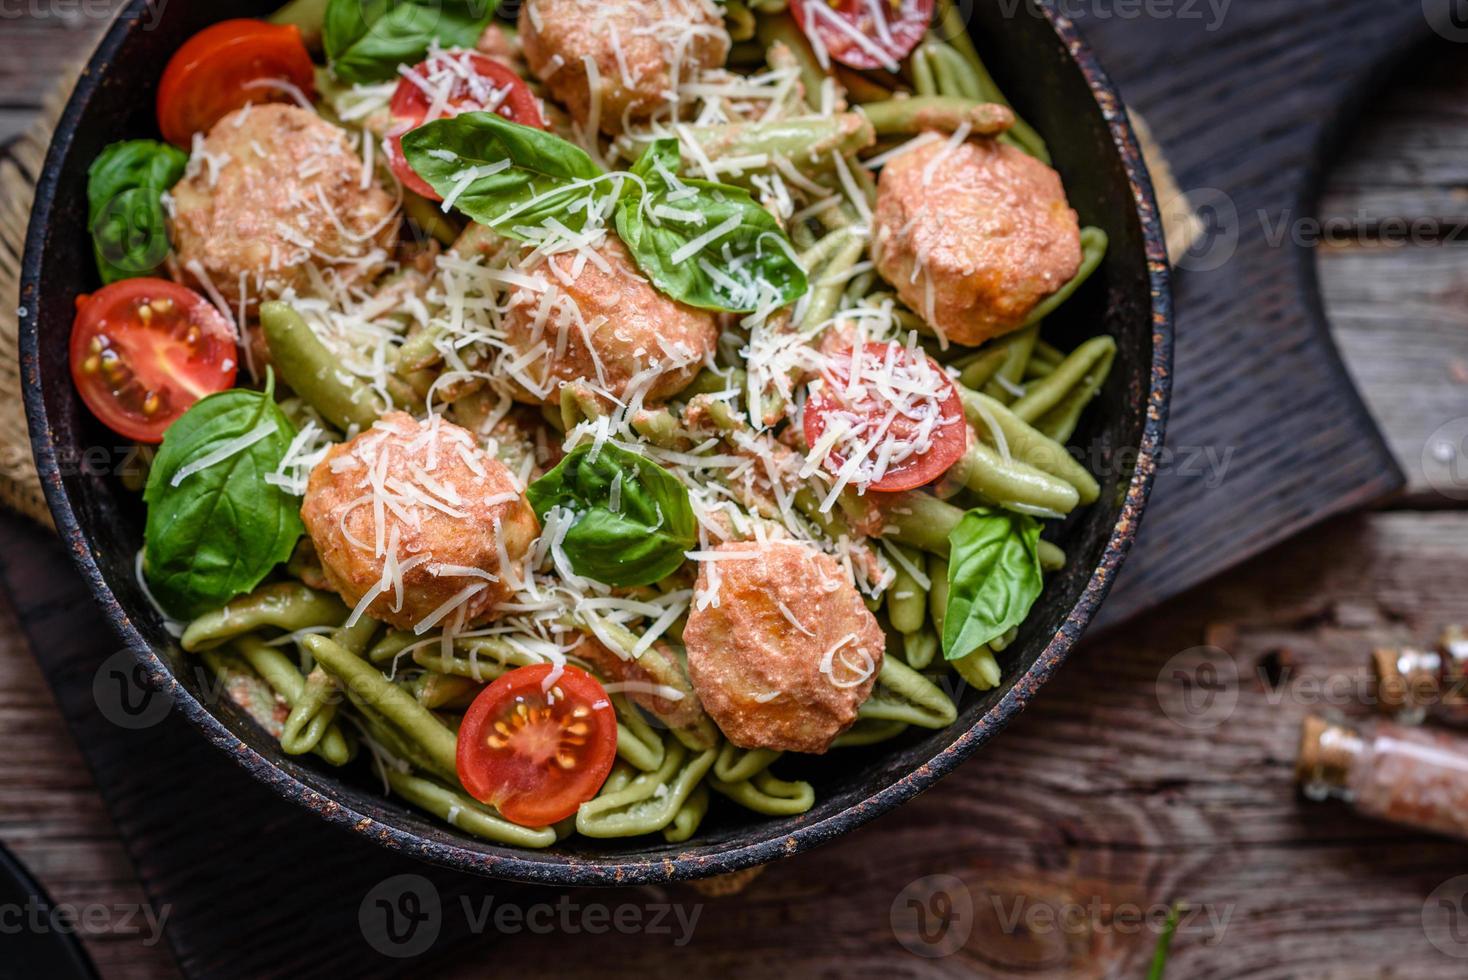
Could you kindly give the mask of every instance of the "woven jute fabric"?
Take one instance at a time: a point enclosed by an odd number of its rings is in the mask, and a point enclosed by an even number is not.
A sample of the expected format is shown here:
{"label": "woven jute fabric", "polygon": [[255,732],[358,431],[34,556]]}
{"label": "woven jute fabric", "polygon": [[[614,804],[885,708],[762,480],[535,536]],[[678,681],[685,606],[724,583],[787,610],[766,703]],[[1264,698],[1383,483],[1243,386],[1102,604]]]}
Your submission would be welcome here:
{"label": "woven jute fabric", "polygon": [[23,386],[18,355],[18,321],[20,268],[36,179],[41,171],[55,122],[72,81],[56,93],[37,121],[0,156],[0,504],[51,527],[51,517],[42,492],[31,450],[22,395]]}

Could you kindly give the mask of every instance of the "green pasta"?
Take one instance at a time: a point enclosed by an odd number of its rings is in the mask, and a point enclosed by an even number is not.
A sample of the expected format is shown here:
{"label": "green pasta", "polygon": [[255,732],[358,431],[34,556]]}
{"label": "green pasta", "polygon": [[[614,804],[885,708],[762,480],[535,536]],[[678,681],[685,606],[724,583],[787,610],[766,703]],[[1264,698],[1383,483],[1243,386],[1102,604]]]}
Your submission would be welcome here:
{"label": "green pasta", "polygon": [[936,729],[947,727],[956,720],[957,710],[953,700],[928,678],[892,657],[885,657],[877,684],[870,699],[859,709],[859,718],[872,720],[901,722],[918,727]]}
{"label": "green pasta", "polygon": [[906,562],[894,562],[896,577],[886,593],[888,617],[893,627],[900,632],[906,634],[918,633],[927,621],[927,587],[914,578],[913,573],[921,569],[923,557],[917,550],[896,544]]}
{"label": "green pasta", "polygon": [[1042,569],[1051,572],[1057,571],[1064,568],[1067,563],[1067,557],[1063,550],[1051,542],[1041,539],[1038,550],[1038,555]]}
{"label": "green pasta", "polygon": [[188,625],[179,643],[188,652],[197,652],[221,645],[236,637],[271,628],[292,632],[299,630],[338,625],[346,619],[349,611],[337,596],[311,589],[297,582],[284,582],[265,585],[248,594],[238,597],[219,610],[203,615]]}
{"label": "green pasta", "polygon": [[545,848],[556,842],[556,832],[550,828],[527,828],[505,820],[488,807],[436,781],[384,767],[383,774],[394,793],[458,829],[493,842],[529,848]]}
{"label": "green pasta", "polygon": [[1083,413],[1100,391],[1111,371],[1116,355],[1114,343],[1108,350],[1104,350],[1101,355],[1073,388],[1057,402],[1055,406],[1035,420],[1035,426],[1053,440],[1063,443],[1069,441]]}
{"label": "green pasta", "polygon": [[319,727],[313,738],[304,723],[293,727],[287,722],[280,737],[287,753],[294,754],[316,751],[332,765],[343,765],[351,759],[351,750],[344,737],[332,720],[333,711],[327,714],[324,702],[327,692],[308,691],[307,682],[296,665],[277,648],[268,645],[256,637],[247,635],[235,638],[232,642],[233,651],[242,657],[270,686],[288,706],[294,707],[308,696],[321,702],[319,709],[310,712],[317,716]]}
{"label": "green pasta", "polygon": [[1011,458],[1066,481],[1077,491],[1080,505],[1094,503],[1099,497],[1099,486],[1094,478],[1071,454],[1066,448],[1020,418],[1006,406],[982,393],[960,388],[966,416],[981,440],[992,446],[1002,443]]}
{"label": "green pasta", "polygon": [[1013,401],[1039,336],[1039,325],[1035,324],[1025,327],[1003,338],[1002,344],[1005,355],[1003,362],[987,382],[982,387],[982,391],[994,399],[1006,404]]}
{"label": "green pasta", "polygon": [[664,763],[656,772],[638,774],[624,788],[609,794],[603,794],[581,805],[576,818],[577,832],[595,838],[627,837],[656,832],[669,825],[695,788],[712,767],[718,750],[710,748],[699,753],[692,752],[675,740],[668,744]]}
{"label": "green pasta", "polygon": [[1031,386],[1024,396],[1009,407],[1016,417],[1031,424],[1057,407],[1067,394],[1086,381],[1087,376],[1099,365],[1115,355],[1116,343],[1110,336],[1101,336],[1085,342],[1060,364],[1051,375]]}
{"label": "green pasta", "polygon": [[981,691],[993,689],[998,686],[1000,678],[1000,669],[992,651],[986,647],[982,647],[967,655],[951,662],[954,668],[964,681]]}
{"label": "green pasta", "polygon": [[345,380],[336,358],[318,338],[298,312],[285,303],[268,301],[260,306],[260,322],[270,350],[274,368],[282,380],[332,424],[345,431],[351,428],[366,429],[372,425],[384,409],[374,392],[363,382]]}
{"label": "green pasta", "polygon": [[771,816],[792,816],[807,812],[814,803],[814,789],[808,782],[791,782],[778,779],[766,771],[762,771],[747,780],[730,783],[711,776],[707,781],[708,788],[735,801],[748,810]]}
{"label": "green pasta", "polygon": [[902,636],[904,661],[915,670],[926,670],[933,662],[938,652],[940,641],[936,631],[925,624],[922,629]]}
{"label": "green pasta", "polygon": [[985,443],[979,442],[971,445],[966,456],[950,471],[955,479],[987,500],[1005,507],[1063,515],[1072,512],[1081,502],[1080,492],[1073,485],[1034,466],[1015,458],[1006,459]]}
{"label": "green pasta", "polygon": [[764,749],[741,749],[727,742],[720,749],[713,770],[714,777],[727,783],[747,781],[765,770],[781,756],[780,752]]}
{"label": "green pasta", "polygon": [[861,111],[879,136],[906,135],[930,131],[953,132],[966,125],[976,134],[983,136],[997,135],[1008,128],[1014,118],[1008,110],[993,104],[958,97],[921,94],[913,98],[872,103],[861,107]]}
{"label": "green pasta", "polygon": [[343,755],[338,762],[333,757],[335,751],[327,739],[334,730],[340,739],[341,732],[333,727],[339,695],[334,683],[324,671],[317,669],[307,675],[299,694],[292,703],[291,711],[284,724],[280,739],[282,750],[291,755],[301,755],[321,747],[323,756],[337,765],[343,764],[349,759]]}
{"label": "green pasta", "polygon": [[863,747],[881,743],[896,737],[908,729],[909,725],[904,721],[875,719],[868,718],[859,720],[833,742],[832,748],[844,748]]}
{"label": "green pasta", "polygon": [[676,813],[671,823],[664,827],[662,831],[665,840],[669,843],[682,843],[692,838],[706,816],[710,800],[710,794],[707,785],[699,784]]}
{"label": "green pasta", "polygon": [[228,695],[231,701],[247,714],[267,733],[277,739],[282,735],[282,724],[275,715],[279,697],[266,681],[240,656],[225,648],[213,648],[201,652],[200,658],[223,692]]}
{"label": "green pasta", "polygon": [[623,695],[615,694],[610,696],[617,712],[618,724],[617,754],[619,758],[642,772],[656,771],[663,763],[666,753],[664,740],[637,709]]}
{"label": "green pasta", "polygon": [[936,78],[938,91],[942,94],[977,101],[983,97],[983,88],[977,70],[956,50],[947,44],[936,41],[928,41],[923,46]]}
{"label": "green pasta", "polygon": [[456,772],[456,737],[454,732],[442,725],[434,715],[415,701],[411,695],[394,685],[368,663],[344,647],[325,637],[311,636],[303,640],[306,648],[323,668],[335,676],[354,694],[421,747],[439,770],[448,773]]}

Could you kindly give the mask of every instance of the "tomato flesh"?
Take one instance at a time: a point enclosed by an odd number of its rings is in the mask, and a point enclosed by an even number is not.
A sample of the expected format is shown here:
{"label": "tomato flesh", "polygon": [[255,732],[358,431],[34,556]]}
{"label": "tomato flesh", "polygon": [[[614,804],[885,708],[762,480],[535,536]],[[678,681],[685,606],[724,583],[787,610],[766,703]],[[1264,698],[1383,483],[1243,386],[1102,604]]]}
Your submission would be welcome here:
{"label": "tomato flesh", "polygon": [[121,280],[79,300],[69,347],[73,382],[86,405],[109,429],[142,443],[160,443],[166,428],[201,398],[233,387],[238,369],[235,330],[219,311],[198,293],[178,284],[152,277]]}
{"label": "tomato flesh", "polygon": [[442,197],[410,167],[402,152],[402,136],[426,123],[472,111],[492,111],[513,122],[542,129],[547,126],[538,100],[525,81],[506,65],[476,52],[456,51],[441,53],[418,65],[398,83],[389,107],[392,122],[388,134],[388,159],[394,173],[405,187],[431,200],[441,201]]}
{"label": "tomato flesh", "polygon": [[615,712],[604,688],[591,675],[573,666],[565,666],[546,691],[554,667],[546,664],[518,668],[500,677],[476,697],[465,716],[457,737],[457,770],[461,783],[473,798],[495,807],[505,819],[523,826],[548,826],[575,814],[580,804],[596,796],[615,762],[617,733]]}
{"label": "tomato flesh", "polygon": [[171,59],[164,72],[158,93],[157,112],[160,130],[167,141],[187,150],[195,133],[208,132],[221,118],[251,102],[291,101],[293,97],[286,85],[294,87],[309,99],[315,96],[314,66],[297,27],[238,18],[214,24],[190,38]]}
{"label": "tomato flesh", "polygon": [[[822,376],[823,386],[811,393],[803,412],[803,429],[808,446],[818,445],[830,425],[865,426],[851,437],[861,446],[873,437],[878,441],[865,460],[879,453],[884,445],[916,444],[916,448],[887,465],[879,478],[863,485],[868,491],[890,492],[910,490],[936,481],[963,457],[968,447],[968,429],[958,391],[943,369],[920,351],[912,351],[896,343],[865,343],[857,369],[858,385],[850,384],[855,357],[852,348],[829,355]],[[919,403],[900,404],[889,396],[872,372],[881,364],[880,374],[895,378],[888,390],[920,385],[931,389]],[[847,462],[839,441],[829,451],[824,462],[827,471],[838,475]],[[924,419],[936,419],[923,439]]]}
{"label": "tomato flesh", "polygon": [[800,28],[810,37],[813,31],[817,40],[836,62],[858,70],[888,69],[911,54],[926,34],[933,19],[935,0],[791,0],[791,12]]}

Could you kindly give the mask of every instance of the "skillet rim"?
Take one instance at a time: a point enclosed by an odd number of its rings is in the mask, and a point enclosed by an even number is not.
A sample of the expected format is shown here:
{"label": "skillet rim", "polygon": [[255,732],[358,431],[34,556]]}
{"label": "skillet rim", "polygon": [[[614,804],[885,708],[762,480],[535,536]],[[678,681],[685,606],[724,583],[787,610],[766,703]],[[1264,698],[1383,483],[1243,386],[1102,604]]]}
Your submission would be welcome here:
{"label": "skillet rim", "polygon": [[[1152,296],[1152,354],[1145,420],[1126,497],[1098,565],[1058,631],[1030,667],[992,708],[929,760],[847,808],[793,830],[708,853],[689,853],[666,859],[593,861],[494,845],[496,854],[430,839],[372,818],[308,786],[239,738],[184,687],[138,631],[112,591],[87,542],[64,485],[41,388],[38,317],[21,315],[20,350],[25,403],[36,466],[59,534],[115,632],[143,667],[148,683],[169,698],[195,728],[274,792],[310,810],[328,822],[369,838],[394,851],[450,868],[504,880],[564,886],[657,884],[733,872],[796,854],[847,833],[929,789],[1016,717],[1070,653],[1102,603],[1134,541],[1153,484],[1167,416],[1172,380],[1173,312],[1165,238],[1148,171],[1119,94],[1070,20],[1044,0],[1032,0],[1085,78],[1129,178],[1131,197],[1138,217]],[[37,186],[22,265],[20,304],[32,313],[40,291],[42,259],[62,169],[80,121],[119,49],[140,21],[138,15],[156,0],[132,0],[110,27],[90,60],[60,117]],[[762,830],[756,824],[742,834],[757,838]]]}

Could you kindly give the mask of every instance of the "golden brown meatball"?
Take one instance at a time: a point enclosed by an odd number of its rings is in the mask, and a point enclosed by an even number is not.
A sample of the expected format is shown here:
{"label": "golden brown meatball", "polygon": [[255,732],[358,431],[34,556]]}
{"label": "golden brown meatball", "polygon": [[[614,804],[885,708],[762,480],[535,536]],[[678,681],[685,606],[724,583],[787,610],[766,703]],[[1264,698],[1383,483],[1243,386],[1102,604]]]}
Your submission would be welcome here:
{"label": "golden brown meatball", "polygon": [[581,379],[622,401],[640,392],[645,403],[653,404],[675,395],[690,383],[716,348],[719,333],[713,314],[677,302],[658,291],[637,270],[625,245],[611,234],[592,250],[604,261],[606,268],[573,252],[547,257],[530,272],[541,288],[517,287],[510,297],[503,326],[516,363],[528,362],[515,373],[522,400],[532,404],[559,404],[562,384]]}
{"label": "golden brown meatball", "polygon": [[225,116],[198,145],[186,176],[173,188],[175,247],[179,264],[194,280],[213,285],[233,309],[240,304],[242,287],[247,308],[252,310],[260,300],[279,298],[291,289],[300,294],[314,294],[312,268],[346,284],[371,280],[384,268],[399,234],[393,199],[373,183],[363,188],[363,164],[341,129],[300,107],[273,103],[252,105]]}
{"label": "golden brown meatball", "polygon": [[518,564],[539,534],[538,520],[507,468],[485,453],[468,431],[446,421],[420,423],[407,414],[394,411],[353,440],[333,448],[310,476],[301,516],[316,547],[326,579],[350,606],[371,595],[365,614],[404,629],[425,631],[435,625],[461,626],[492,617],[493,607],[512,596],[519,574]]}
{"label": "golden brown meatball", "polygon": [[[717,5],[707,0],[527,0],[519,13],[519,31],[524,55],[531,70],[582,126],[594,123],[608,135],[619,135],[629,123],[646,120],[674,99],[677,87],[694,79],[700,70],[723,65],[732,44]],[[593,64],[600,98],[594,98],[588,62]]]}
{"label": "golden brown meatball", "polygon": [[885,636],[875,617],[868,611],[845,571],[833,558],[795,541],[761,544],[750,542],[723,544],[717,550],[720,555],[744,554],[749,557],[708,560],[701,565],[697,595],[717,589],[717,604],[692,610],[684,632],[690,677],[705,709],[732,743],[740,747],[823,753],[839,734],[855,722],[859,706],[868,699],[882,664]]}
{"label": "golden brown meatball", "polygon": [[972,346],[1019,328],[1037,304],[1075,276],[1082,259],[1077,215],[1069,206],[1057,172],[1019,150],[993,140],[975,140],[951,149],[944,140],[922,145],[887,162],[880,176],[873,245],[878,272],[896,287],[901,298],[955,342]]}

